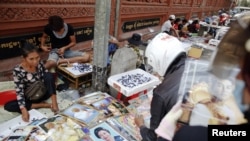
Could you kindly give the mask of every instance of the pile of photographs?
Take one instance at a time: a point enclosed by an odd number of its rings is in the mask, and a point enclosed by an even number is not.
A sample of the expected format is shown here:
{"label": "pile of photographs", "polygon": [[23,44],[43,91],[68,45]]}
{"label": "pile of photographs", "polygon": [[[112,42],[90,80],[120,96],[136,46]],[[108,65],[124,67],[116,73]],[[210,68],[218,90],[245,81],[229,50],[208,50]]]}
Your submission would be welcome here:
{"label": "pile of photographs", "polygon": [[136,98],[132,99],[127,102],[129,102],[129,106],[128,104],[127,108],[132,114],[137,115],[138,113],[143,116],[144,120],[145,126],[149,128],[150,124],[150,117],[151,119],[150,108],[151,102],[152,100],[150,96],[146,94],[142,94],[140,95]]}
{"label": "pile of photographs", "polygon": [[81,97],[68,107],[56,115],[46,118],[39,119],[32,122],[26,126],[21,126],[13,129],[11,134],[2,141],[12,141],[16,140],[25,141],[93,141],[102,140],[129,141],[137,141],[141,140],[139,129],[134,122],[134,114],[130,113],[125,105],[109,95],[109,94],[101,92],[95,92],[82,97]]}

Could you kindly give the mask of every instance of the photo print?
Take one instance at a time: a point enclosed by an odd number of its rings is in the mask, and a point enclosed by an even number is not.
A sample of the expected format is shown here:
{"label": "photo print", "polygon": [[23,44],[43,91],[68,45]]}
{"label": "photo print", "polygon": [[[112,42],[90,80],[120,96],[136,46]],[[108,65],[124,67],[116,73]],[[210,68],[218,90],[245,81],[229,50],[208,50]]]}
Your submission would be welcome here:
{"label": "photo print", "polygon": [[80,98],[77,102],[80,104],[84,105],[87,104],[85,105],[90,105],[95,102],[98,101],[99,101],[105,98],[106,97],[111,97],[107,94],[102,92],[94,92],[96,93],[89,94]]}
{"label": "photo print", "polygon": [[118,141],[129,141],[117,131],[108,124],[109,123],[104,122],[102,123],[101,123],[94,127],[90,129],[90,137],[95,141],[107,141],[111,140]]}
{"label": "photo print", "polygon": [[124,137],[130,141],[135,141],[140,140],[143,138],[139,137],[137,139],[125,128],[124,127],[124,126],[111,117],[112,118],[107,119],[107,123],[111,125],[114,129],[124,136]]}
{"label": "photo print", "polygon": [[112,117],[111,119],[119,124],[133,135],[136,139],[141,140],[140,130],[137,125],[136,125],[134,121],[135,115],[129,114],[127,114],[125,115]]}
{"label": "photo print", "polygon": [[98,119],[99,113],[100,112],[86,105],[83,105],[75,103],[74,104],[65,109],[62,113],[64,115],[75,119],[83,123],[88,125],[89,124],[93,121],[96,121],[94,120]]}
{"label": "photo print", "polygon": [[89,131],[87,128],[87,127],[82,126],[73,120],[71,118],[59,115],[59,116],[52,117],[50,118],[45,122],[40,124],[39,126],[46,131],[49,136],[49,140],[56,141],[67,141],[71,140],[88,141],[92,141],[88,135],[88,133],[85,133],[86,129]]}

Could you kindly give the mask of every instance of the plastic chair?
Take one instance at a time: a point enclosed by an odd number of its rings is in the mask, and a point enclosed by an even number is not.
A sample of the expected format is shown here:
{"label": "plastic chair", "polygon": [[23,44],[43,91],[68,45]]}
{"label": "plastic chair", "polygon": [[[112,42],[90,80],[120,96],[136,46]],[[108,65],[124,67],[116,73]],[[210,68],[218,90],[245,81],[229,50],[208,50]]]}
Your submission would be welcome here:
{"label": "plastic chair", "polygon": [[0,92],[0,105],[3,105],[8,102],[14,100],[16,100],[16,90],[8,90]]}

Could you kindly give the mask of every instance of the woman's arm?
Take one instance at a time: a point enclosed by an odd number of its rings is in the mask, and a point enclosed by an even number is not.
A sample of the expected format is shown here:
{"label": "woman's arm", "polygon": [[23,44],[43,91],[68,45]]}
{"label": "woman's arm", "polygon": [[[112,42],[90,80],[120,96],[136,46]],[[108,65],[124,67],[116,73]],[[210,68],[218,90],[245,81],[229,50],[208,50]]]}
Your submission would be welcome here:
{"label": "woman's arm", "polygon": [[13,71],[13,77],[15,85],[17,97],[17,100],[19,105],[20,111],[21,109],[22,117],[23,121],[28,122],[29,120],[29,115],[28,110],[27,110],[25,105],[26,103],[25,104],[24,88],[25,84],[24,83],[24,79],[26,79],[22,77],[22,73],[20,72],[20,68],[15,68]]}
{"label": "woman's arm", "polygon": [[46,40],[48,37],[49,36],[45,33],[43,33],[41,39],[41,47],[40,47],[43,51],[48,52],[51,50],[51,47],[47,46],[46,44]]}

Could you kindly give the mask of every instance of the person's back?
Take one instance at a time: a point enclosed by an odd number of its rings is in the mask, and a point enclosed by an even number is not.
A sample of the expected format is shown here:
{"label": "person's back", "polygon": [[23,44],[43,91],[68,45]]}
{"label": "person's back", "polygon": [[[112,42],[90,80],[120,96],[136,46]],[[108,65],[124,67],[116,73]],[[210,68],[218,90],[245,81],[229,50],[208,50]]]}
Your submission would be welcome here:
{"label": "person's back", "polygon": [[164,22],[161,28],[161,32],[164,32],[171,35],[172,34],[172,30],[174,29],[172,25],[172,23],[175,19],[175,15],[170,15],[168,20]]}

